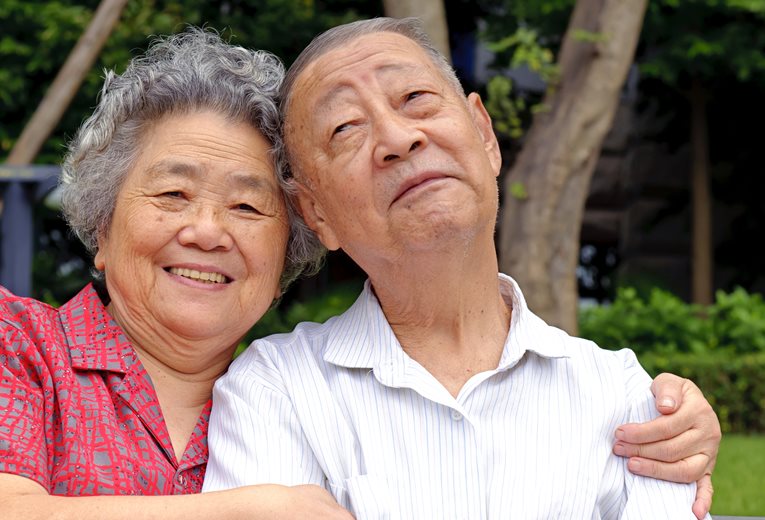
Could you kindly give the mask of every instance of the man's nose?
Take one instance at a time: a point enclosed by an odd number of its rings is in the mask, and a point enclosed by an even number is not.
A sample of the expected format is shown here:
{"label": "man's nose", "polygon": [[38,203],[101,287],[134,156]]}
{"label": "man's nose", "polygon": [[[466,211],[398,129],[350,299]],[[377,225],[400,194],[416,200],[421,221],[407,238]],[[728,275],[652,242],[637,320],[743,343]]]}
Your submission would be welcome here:
{"label": "man's nose", "polygon": [[374,128],[375,140],[374,161],[378,166],[382,167],[408,157],[414,152],[427,144],[427,136],[417,125],[417,121],[390,112],[379,116]]}
{"label": "man's nose", "polygon": [[234,240],[228,229],[225,208],[216,208],[202,204],[190,209],[184,219],[183,225],[178,234],[178,239],[181,244],[187,246],[194,246],[205,251],[223,250],[229,250],[233,245]]}

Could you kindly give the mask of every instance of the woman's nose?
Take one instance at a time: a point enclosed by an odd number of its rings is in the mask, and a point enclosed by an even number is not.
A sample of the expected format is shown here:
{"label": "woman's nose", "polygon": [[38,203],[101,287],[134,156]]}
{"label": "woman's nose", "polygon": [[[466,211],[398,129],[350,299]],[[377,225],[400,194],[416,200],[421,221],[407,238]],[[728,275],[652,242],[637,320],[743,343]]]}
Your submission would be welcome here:
{"label": "woman's nose", "polygon": [[229,250],[233,245],[234,241],[227,228],[225,211],[219,208],[213,208],[209,206],[200,206],[189,212],[189,213],[178,235],[178,240],[182,245],[195,246],[205,251],[222,250]]}

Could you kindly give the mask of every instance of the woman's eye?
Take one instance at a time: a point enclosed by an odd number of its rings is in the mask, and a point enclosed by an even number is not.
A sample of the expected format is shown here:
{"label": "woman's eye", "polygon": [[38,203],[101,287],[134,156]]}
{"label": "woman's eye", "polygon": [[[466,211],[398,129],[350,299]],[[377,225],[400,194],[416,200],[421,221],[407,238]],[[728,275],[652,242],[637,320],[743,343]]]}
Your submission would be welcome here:
{"label": "woman's eye", "polygon": [[259,211],[253,206],[247,203],[240,203],[235,206],[236,210],[247,212],[261,214],[261,212]]}

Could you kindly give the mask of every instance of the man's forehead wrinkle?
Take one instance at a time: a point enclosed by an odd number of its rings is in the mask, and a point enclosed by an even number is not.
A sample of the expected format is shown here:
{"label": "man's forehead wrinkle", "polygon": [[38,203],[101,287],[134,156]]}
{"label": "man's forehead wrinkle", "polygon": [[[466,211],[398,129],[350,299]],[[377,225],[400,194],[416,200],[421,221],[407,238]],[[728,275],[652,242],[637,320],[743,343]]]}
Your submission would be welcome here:
{"label": "man's forehead wrinkle", "polygon": [[[370,73],[378,83],[387,84],[389,80],[386,75],[399,72],[412,78],[434,75],[441,78],[432,60],[417,43],[405,36],[395,33],[383,31],[360,36],[339,46],[327,50],[313,59],[296,77],[291,90],[290,101],[285,112],[284,133],[287,148],[294,148],[308,135],[317,132],[317,125],[308,123],[334,112],[338,106],[332,104],[347,92],[352,93],[355,89],[364,88],[362,80],[369,80]],[[377,63],[372,68],[360,66],[371,63]]]}
{"label": "man's forehead wrinkle", "polygon": [[353,89],[350,85],[344,84],[336,86],[321,96],[321,97],[317,102],[317,108],[314,112],[318,115],[332,114],[335,111],[337,102],[344,93],[352,93]]}
{"label": "man's forehead wrinkle", "polygon": [[[369,72],[362,75],[350,75],[340,80],[337,85],[333,86],[316,101],[317,106],[314,112],[322,115],[333,112],[337,107],[335,103],[342,98],[344,94],[352,94],[358,89],[363,89],[363,81],[368,80]],[[386,79],[388,75],[402,72],[406,73],[408,78],[417,79],[427,74],[427,67],[420,64],[400,63],[383,63],[372,71],[371,73],[379,83],[387,83]],[[333,72],[330,76],[345,69],[358,65],[357,61]],[[330,82],[332,78],[328,78]]]}

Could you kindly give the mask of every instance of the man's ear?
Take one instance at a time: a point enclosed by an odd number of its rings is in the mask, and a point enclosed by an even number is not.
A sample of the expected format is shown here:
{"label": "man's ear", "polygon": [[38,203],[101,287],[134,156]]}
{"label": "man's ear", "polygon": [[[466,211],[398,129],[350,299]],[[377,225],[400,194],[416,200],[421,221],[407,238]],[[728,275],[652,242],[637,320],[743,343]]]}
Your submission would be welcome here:
{"label": "man's ear", "polygon": [[501,167],[501,154],[497,139],[493,130],[491,118],[483,104],[479,94],[475,93],[470,93],[467,99],[469,111],[480,134],[487,154],[494,170],[495,176],[499,175]]}
{"label": "man's ear", "polygon": [[292,181],[297,188],[297,199],[302,217],[310,229],[314,231],[324,246],[329,250],[336,250],[340,248],[340,244],[329,223],[324,217],[324,213],[319,201],[317,201],[315,195],[311,189],[307,187],[301,182],[293,180]]}

